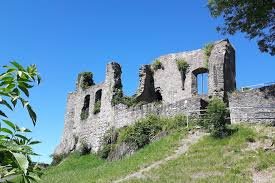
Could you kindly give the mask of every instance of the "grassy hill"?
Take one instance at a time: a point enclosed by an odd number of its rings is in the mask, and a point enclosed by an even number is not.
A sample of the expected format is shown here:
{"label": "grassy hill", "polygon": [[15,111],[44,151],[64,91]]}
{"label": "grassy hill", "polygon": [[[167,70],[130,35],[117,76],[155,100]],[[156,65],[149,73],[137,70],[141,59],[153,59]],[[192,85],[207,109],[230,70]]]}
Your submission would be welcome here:
{"label": "grassy hill", "polygon": [[[266,179],[272,181],[272,172],[274,180],[275,155],[274,148],[269,147],[274,139],[274,127],[254,126],[233,126],[235,133],[228,137],[221,139],[214,138],[208,135],[199,140],[199,142],[191,146],[186,153],[173,160],[167,162],[145,173],[143,179],[129,179],[124,182],[251,182],[258,178]],[[188,130],[182,129],[144,147],[133,155],[120,160],[111,162],[101,159],[94,155],[88,155],[82,156],[74,154],[65,159],[61,164],[51,167],[46,170],[41,182],[50,183],[58,182],[59,183],[110,182],[121,179],[130,174],[146,167],[155,162],[173,154],[180,145],[181,140],[187,137]]]}

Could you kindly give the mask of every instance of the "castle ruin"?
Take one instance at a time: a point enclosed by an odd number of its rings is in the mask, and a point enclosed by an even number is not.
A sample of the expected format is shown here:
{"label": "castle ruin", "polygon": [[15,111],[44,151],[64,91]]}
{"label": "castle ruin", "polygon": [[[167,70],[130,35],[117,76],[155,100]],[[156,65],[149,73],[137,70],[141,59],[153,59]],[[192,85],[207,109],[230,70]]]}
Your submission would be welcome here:
{"label": "castle ruin", "polygon": [[[119,101],[123,96],[121,77],[121,67],[118,63],[112,62],[107,65],[105,81],[99,84],[94,84],[91,73],[83,73],[78,76],[76,87],[76,91],[69,93],[67,101],[67,107],[65,117],[65,125],[61,143],[55,150],[55,154],[66,154],[79,149],[85,143],[93,152],[97,152],[100,147],[102,138],[107,130],[111,128],[120,128],[132,124],[138,119],[142,118],[149,114],[155,114],[163,116],[174,116],[178,114],[197,113],[202,109],[206,108],[209,99],[215,96],[222,98],[228,105],[233,99],[229,94],[236,90],[236,82],[235,77],[236,73],[235,64],[235,50],[227,39],[213,43],[210,56],[206,58],[205,53],[203,49],[188,52],[184,52],[165,55],[155,59],[162,64],[156,69],[152,69],[152,65],[143,65],[140,69],[139,73],[140,79],[138,89],[134,97],[136,103],[141,103],[140,105],[128,106]],[[200,94],[198,90],[198,74],[208,73],[208,94]],[[178,69],[177,60],[183,60],[187,62],[188,68],[184,72]],[[274,98],[269,100],[274,103],[275,95]],[[239,105],[235,102],[233,106]]]}

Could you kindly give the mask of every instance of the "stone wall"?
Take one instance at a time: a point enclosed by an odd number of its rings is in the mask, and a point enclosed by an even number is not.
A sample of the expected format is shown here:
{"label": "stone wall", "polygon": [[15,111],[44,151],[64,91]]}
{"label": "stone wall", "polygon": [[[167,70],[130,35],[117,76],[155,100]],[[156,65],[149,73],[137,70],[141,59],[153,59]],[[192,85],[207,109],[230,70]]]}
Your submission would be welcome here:
{"label": "stone wall", "polygon": [[193,97],[191,98],[185,99],[172,103],[168,104],[154,103],[150,103],[145,105],[132,107],[128,108],[128,107],[122,104],[120,104],[114,107],[114,119],[115,123],[113,124],[115,128],[120,128],[124,126],[127,126],[134,123],[138,119],[145,118],[147,115],[152,114],[163,116],[170,117],[181,114],[185,114],[189,111],[194,111],[190,113],[188,113],[190,115],[199,113],[200,108],[202,99],[199,97]]}
{"label": "stone wall", "polygon": [[[206,57],[203,49],[192,51],[165,55],[155,59],[161,61],[163,68],[159,69],[154,72],[154,84],[156,89],[160,90],[163,98],[163,102],[169,103],[198,95],[197,80],[197,74],[208,73],[208,97],[217,96],[227,100],[226,93],[232,91],[236,89],[236,84],[235,77],[236,73],[235,68],[235,53],[234,49],[228,40],[224,40],[215,42],[208,61]],[[182,79],[181,72],[178,70],[176,62],[178,60],[185,60],[189,64],[189,68],[187,71],[185,76],[184,87],[182,87]]]}
{"label": "stone wall", "polygon": [[270,85],[272,86],[268,86],[256,89],[244,91],[243,92],[239,91],[234,92],[229,95],[229,102],[231,121],[233,123],[247,122],[252,123],[260,123],[271,124],[275,125],[275,85]]}
{"label": "stone wall", "polygon": [[[162,65],[160,69],[153,71],[150,65],[145,65],[140,68],[140,82],[135,98],[137,102],[151,102],[148,104],[129,108],[125,105],[121,104],[115,105],[112,100],[123,96],[121,78],[121,68],[118,63],[112,62],[107,65],[105,81],[95,85],[92,81],[92,76],[87,78],[87,72],[78,76],[75,92],[69,94],[67,101],[67,108],[65,116],[65,125],[63,134],[60,145],[55,149],[55,154],[62,154],[81,149],[83,145],[88,146],[95,152],[100,148],[101,140],[107,130],[112,127],[119,128],[133,123],[149,114],[155,114],[163,116],[172,116],[186,113],[187,111],[198,110],[206,106],[208,98],[217,94],[221,97],[225,99],[227,90],[231,91],[235,89],[235,52],[228,40],[223,40],[214,43],[214,46],[208,61],[202,49],[188,52],[183,52],[161,56],[155,59],[160,61]],[[205,72],[209,74],[208,88],[209,92],[207,96],[199,96],[197,90],[197,75]],[[184,59],[189,64],[189,68],[184,77],[177,67],[176,61]],[[98,92],[102,92],[100,103],[101,103],[100,112],[94,114],[95,104],[100,100],[96,96]],[[83,84],[88,87],[82,88]],[[182,78],[185,78],[184,82]]]}

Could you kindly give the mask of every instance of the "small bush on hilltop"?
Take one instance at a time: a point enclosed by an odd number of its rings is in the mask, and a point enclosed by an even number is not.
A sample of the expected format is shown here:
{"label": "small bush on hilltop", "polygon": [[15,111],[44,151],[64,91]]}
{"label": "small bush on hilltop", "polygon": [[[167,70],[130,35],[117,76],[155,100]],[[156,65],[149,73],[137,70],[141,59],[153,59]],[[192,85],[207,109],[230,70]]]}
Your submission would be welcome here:
{"label": "small bush on hilltop", "polygon": [[207,108],[206,112],[206,116],[204,120],[203,121],[203,126],[207,128],[211,133],[213,136],[217,137],[221,137],[225,136],[227,132],[226,125],[226,118],[228,115],[229,114],[225,104],[222,100],[217,98],[213,98],[210,102]]}
{"label": "small bush on hilltop", "polygon": [[163,123],[160,117],[151,115],[144,119],[140,120],[133,125],[126,128],[122,132],[120,138],[121,141],[131,144],[135,145],[139,148],[143,148],[142,147],[149,143],[151,138],[162,130]]}

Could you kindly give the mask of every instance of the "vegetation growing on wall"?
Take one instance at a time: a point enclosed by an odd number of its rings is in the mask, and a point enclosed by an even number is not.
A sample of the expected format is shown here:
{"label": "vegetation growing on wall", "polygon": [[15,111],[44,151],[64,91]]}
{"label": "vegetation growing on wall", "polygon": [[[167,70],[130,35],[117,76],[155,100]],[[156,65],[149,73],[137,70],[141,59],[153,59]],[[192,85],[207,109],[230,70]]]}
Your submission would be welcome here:
{"label": "vegetation growing on wall", "polygon": [[209,58],[214,47],[214,43],[210,43],[206,44],[203,48],[204,53],[205,61],[204,63],[206,68],[208,68],[208,64]]}
{"label": "vegetation growing on wall", "polygon": [[93,112],[95,114],[99,113],[101,108],[101,101],[100,100],[96,102],[95,101]]}
{"label": "vegetation growing on wall", "polygon": [[155,71],[159,69],[163,69],[163,66],[160,60],[157,59],[153,61],[155,62],[152,63],[152,67],[153,71]]}
{"label": "vegetation growing on wall", "polygon": [[177,66],[179,71],[185,74],[187,71],[189,67],[189,65],[186,61],[185,59],[176,59]]}
{"label": "vegetation growing on wall", "polygon": [[190,67],[188,63],[187,64],[186,60],[182,59],[176,59],[176,63],[179,71],[180,71],[181,75],[182,87],[183,91],[185,89],[185,85],[186,73],[189,67]]}
{"label": "vegetation growing on wall", "polygon": [[114,94],[112,100],[112,105],[114,106],[119,104],[123,104],[128,106],[128,107],[136,105],[137,103],[135,96],[135,95],[131,97],[125,96],[123,96],[122,87],[122,86],[118,88],[115,88],[114,90]]}
{"label": "vegetation growing on wall", "polygon": [[[81,82],[80,86],[83,90],[84,90],[95,84],[93,80],[93,73],[91,72],[83,72],[79,74],[78,82]],[[80,80],[82,76],[83,80],[81,81]]]}

